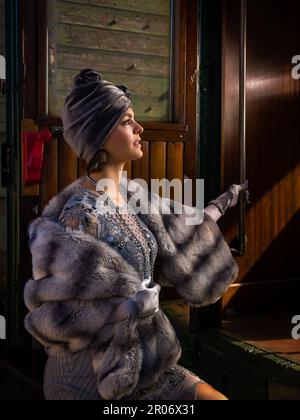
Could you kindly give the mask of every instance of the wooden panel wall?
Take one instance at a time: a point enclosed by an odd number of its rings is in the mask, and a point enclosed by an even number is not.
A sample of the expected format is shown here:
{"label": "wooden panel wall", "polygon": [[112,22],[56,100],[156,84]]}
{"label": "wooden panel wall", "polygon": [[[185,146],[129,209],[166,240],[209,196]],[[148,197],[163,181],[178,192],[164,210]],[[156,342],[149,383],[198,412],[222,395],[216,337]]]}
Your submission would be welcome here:
{"label": "wooden panel wall", "polygon": [[[296,0],[279,1],[281,2],[250,0],[248,4],[248,40],[247,93],[247,171],[253,204],[247,208],[247,221],[246,230],[248,238],[247,254],[243,257],[238,259],[240,274],[237,285],[232,287],[224,300],[224,306],[239,311],[260,311],[293,309],[299,307],[300,281],[300,248],[298,244],[298,237],[300,227],[300,82],[292,78],[292,57],[299,52],[299,32],[297,28],[300,11],[300,3]],[[223,66],[222,153],[222,189],[239,180],[239,142],[238,138],[239,122],[239,3],[234,0],[225,0],[223,12]],[[222,221],[229,240],[237,234],[238,209],[234,210]]]}
{"label": "wooden panel wall", "polygon": [[[187,140],[187,128],[185,125],[175,124],[173,130],[146,130],[142,136],[143,140],[142,143],[143,157],[133,162],[126,162],[124,169],[127,173],[127,178],[143,178],[151,187],[151,179],[156,178],[160,179],[165,178],[171,179],[178,178],[183,182],[184,177],[183,168],[183,159],[184,147]],[[26,195],[39,195],[40,200],[39,209],[41,211],[51,198],[68,185],[78,178],[85,174],[86,163],[82,160],[77,158],[75,154],[61,136],[58,138],[53,138],[51,142],[45,145],[44,160],[40,188],[36,190],[30,189]],[[45,126],[39,126],[40,130]]]}
{"label": "wooden panel wall", "polygon": [[101,0],[97,1],[83,0],[79,1],[59,0],[48,1],[49,51],[49,115],[58,116],[63,105],[64,97],[71,86],[73,77],[83,68],[90,68],[95,69],[101,73],[103,78],[116,84],[126,84],[133,94],[132,100],[135,110],[136,117],[144,121],[169,121],[170,46],[170,0],[158,0],[151,2],[144,0],[137,2],[120,0],[112,2]]}

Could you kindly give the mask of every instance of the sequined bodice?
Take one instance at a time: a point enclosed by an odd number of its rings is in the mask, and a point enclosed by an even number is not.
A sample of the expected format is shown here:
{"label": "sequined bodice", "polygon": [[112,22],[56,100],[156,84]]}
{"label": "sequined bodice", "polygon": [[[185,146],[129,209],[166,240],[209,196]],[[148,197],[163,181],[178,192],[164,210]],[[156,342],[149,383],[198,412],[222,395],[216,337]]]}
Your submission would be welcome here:
{"label": "sequined bodice", "polygon": [[[106,243],[122,255],[126,261],[132,265],[140,275],[142,281],[145,279],[153,279],[153,272],[158,250],[156,239],[152,233],[137,214],[133,214],[133,209],[129,206],[126,208],[116,206],[106,193],[103,197],[99,197],[97,193],[81,187],[66,203],[60,215],[59,222],[73,228],[90,233],[97,239]],[[117,212],[118,208],[122,209],[123,213]]]}

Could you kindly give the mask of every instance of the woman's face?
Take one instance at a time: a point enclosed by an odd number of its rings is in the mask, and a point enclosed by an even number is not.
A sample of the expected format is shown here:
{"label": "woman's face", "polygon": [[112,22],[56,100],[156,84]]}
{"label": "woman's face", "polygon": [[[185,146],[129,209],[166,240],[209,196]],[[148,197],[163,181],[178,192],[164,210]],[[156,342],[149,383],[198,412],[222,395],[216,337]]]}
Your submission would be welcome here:
{"label": "woman's face", "polygon": [[144,131],[143,127],[134,120],[134,113],[131,107],[130,107],[123,116],[117,126],[115,127],[105,143],[104,149],[109,152],[110,157],[109,159],[111,163],[122,163],[139,159],[143,156],[143,152],[141,148],[141,140],[140,136]]}

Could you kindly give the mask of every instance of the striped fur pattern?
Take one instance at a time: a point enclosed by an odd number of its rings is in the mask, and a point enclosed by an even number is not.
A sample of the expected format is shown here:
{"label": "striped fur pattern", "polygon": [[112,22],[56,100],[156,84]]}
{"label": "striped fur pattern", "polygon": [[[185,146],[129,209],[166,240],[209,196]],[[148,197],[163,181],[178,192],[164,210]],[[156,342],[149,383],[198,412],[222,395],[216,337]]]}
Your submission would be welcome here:
{"label": "striped fur pattern", "polygon": [[[28,228],[29,244],[32,255],[33,277],[25,284],[24,299],[29,312],[25,319],[25,326],[29,333],[45,346],[49,355],[72,353],[88,348],[92,355],[93,368],[96,374],[98,391],[104,399],[119,399],[138,389],[150,386],[155,383],[164,371],[175,366],[181,356],[181,347],[174,330],[165,314],[160,310],[148,318],[122,321],[117,323],[110,323],[111,314],[123,299],[136,294],[143,286],[135,269],[127,263],[121,255],[102,241],[98,241],[89,235],[80,231],[67,229],[58,223],[58,218],[65,203],[79,187],[83,179],[78,179],[49,201],[42,214],[31,223]],[[156,214],[140,214],[156,238],[158,245],[157,269],[160,274],[157,281],[164,285],[175,287],[189,305],[202,306],[216,302],[237,277],[238,268],[222,235],[217,224],[206,214],[202,225],[185,226],[185,214],[173,214],[174,204],[173,200],[163,199],[163,206],[170,208],[170,214],[162,214],[158,196],[140,188],[143,206],[150,199],[157,210]],[[128,191],[129,197],[133,196],[136,183]]]}

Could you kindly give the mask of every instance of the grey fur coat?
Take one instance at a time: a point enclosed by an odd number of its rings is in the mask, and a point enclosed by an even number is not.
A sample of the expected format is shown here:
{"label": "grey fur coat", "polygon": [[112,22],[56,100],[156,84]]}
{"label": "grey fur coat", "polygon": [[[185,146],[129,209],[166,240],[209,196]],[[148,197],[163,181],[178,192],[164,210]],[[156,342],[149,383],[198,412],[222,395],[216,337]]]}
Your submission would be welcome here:
{"label": "grey fur coat", "polygon": [[[128,264],[121,255],[107,244],[83,232],[64,227],[58,221],[63,206],[79,187],[81,177],[49,201],[41,216],[32,221],[28,228],[29,244],[32,255],[33,276],[25,284],[24,299],[29,312],[25,319],[25,326],[28,332],[44,345],[49,356],[67,352],[76,352],[88,347],[91,353],[93,368],[97,377],[98,390],[103,399],[114,400],[130,394],[133,390],[150,386],[157,381],[162,372],[174,366],[181,358],[181,347],[174,330],[165,314],[160,310],[152,316],[114,323],[110,323],[110,316],[123,299],[136,294],[141,288],[141,281],[134,268]],[[158,275],[156,281],[162,285],[174,287],[189,305],[199,307],[216,302],[238,276],[238,268],[216,222],[206,213],[202,224],[188,226],[185,221],[187,213],[175,214],[174,201],[165,198],[161,200],[158,195],[140,188],[142,206],[151,201],[156,211],[150,214],[142,214],[143,220],[154,235],[158,244],[158,253],[156,261]],[[170,210],[170,214],[161,214],[166,205]],[[127,189],[130,198],[134,191]]]}

